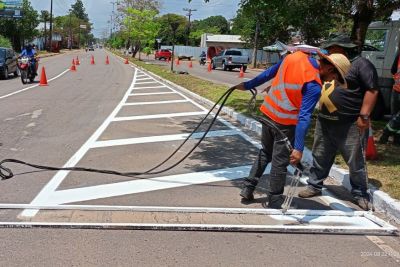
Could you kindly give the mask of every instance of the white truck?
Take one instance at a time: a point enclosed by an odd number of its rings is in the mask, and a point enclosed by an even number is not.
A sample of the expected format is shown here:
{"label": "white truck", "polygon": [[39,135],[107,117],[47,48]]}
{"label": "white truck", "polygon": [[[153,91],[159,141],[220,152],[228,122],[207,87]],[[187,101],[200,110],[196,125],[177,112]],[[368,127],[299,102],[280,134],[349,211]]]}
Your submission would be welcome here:
{"label": "white truck", "polygon": [[390,114],[390,106],[392,91],[393,80],[391,72],[391,67],[395,58],[396,53],[398,53],[400,38],[400,21],[392,21],[387,23],[379,22],[374,22],[370,24],[366,35],[365,44],[361,55],[369,60],[373,63],[377,70],[379,78],[379,84],[382,95],[382,99],[377,104],[377,112],[380,113],[385,112],[386,114]]}
{"label": "white truck", "polygon": [[247,68],[247,66],[250,60],[249,56],[243,54],[241,50],[235,49],[225,49],[227,50],[223,50],[218,54],[212,58],[211,63],[213,69],[217,69],[215,68],[220,67],[225,71],[228,70],[232,71],[231,70],[235,68],[239,68],[243,67],[243,71],[245,72]]}

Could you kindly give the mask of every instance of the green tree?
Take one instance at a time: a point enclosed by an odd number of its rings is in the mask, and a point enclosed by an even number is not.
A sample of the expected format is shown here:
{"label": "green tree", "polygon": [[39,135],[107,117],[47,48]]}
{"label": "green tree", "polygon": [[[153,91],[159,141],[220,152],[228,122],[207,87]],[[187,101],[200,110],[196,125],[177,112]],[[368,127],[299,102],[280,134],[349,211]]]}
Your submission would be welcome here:
{"label": "green tree", "polygon": [[31,5],[29,0],[23,0],[22,11],[24,16],[20,19],[0,18],[0,34],[9,39],[10,39],[15,50],[19,51],[25,42],[32,41],[34,37],[38,35],[36,28],[39,24],[39,16],[37,11],[33,9]]}
{"label": "green tree", "polygon": [[155,17],[158,13],[157,11],[149,9],[145,9],[141,10],[132,8],[127,8],[127,15],[125,18],[124,23],[127,29],[129,29],[128,36],[135,42],[136,46],[135,53],[139,52],[139,60],[140,58],[140,53],[142,46],[154,46],[155,40],[157,36],[159,25],[156,21]]}
{"label": "green tree", "polygon": [[[175,42],[175,44],[183,45],[185,43],[186,37],[186,29],[188,21],[186,17],[181,15],[173,14],[166,14],[162,16],[157,18],[157,23],[158,21],[159,27],[158,36],[156,37],[162,38],[162,43],[169,45],[171,45]],[[176,31],[175,35],[175,39],[174,41],[173,38],[173,33],[171,27],[171,23],[176,23],[179,25]]]}
{"label": "green tree", "polygon": [[78,18],[84,21],[89,22],[89,18],[87,13],[86,12],[83,2],[80,0],[76,0],[76,1],[71,7],[73,15]]}
{"label": "green tree", "polygon": [[0,47],[12,48],[10,47],[12,46],[10,41],[9,39],[4,37],[0,35]]}

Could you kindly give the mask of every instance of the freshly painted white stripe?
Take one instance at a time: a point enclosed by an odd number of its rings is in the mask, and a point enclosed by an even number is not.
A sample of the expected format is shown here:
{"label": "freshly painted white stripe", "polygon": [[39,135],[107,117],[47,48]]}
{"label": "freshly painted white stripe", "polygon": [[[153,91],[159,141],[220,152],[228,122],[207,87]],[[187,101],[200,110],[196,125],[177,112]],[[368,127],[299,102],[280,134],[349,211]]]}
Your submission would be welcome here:
{"label": "freshly painted white stripe", "polygon": [[156,83],[160,83],[160,82],[153,80],[155,81],[145,82],[140,82],[135,84],[135,85],[148,84]]}
{"label": "freshly painted white stripe", "polygon": [[[140,144],[150,143],[163,142],[169,142],[174,141],[185,140],[190,134],[176,134],[174,135],[167,135],[157,136],[143,137],[124,139],[111,140],[103,141],[98,141],[93,144],[92,148],[108,147],[117,146],[127,145]],[[222,130],[220,131],[211,131],[205,136],[209,138],[214,137],[230,136],[238,134],[237,132],[232,130]],[[203,136],[205,132],[199,132],[192,135],[191,139],[198,139]]]}
{"label": "freshly painted white stripe", "polygon": [[51,205],[67,203],[77,202],[95,199],[112,197],[125,195],[180,187],[192,185],[209,183],[239,179],[247,176],[251,166],[243,166],[239,167],[201,172],[181,174],[155,178],[129,181],[117,183],[100,185],[82,188],[70,189],[53,192],[46,203]]}
{"label": "freshly painted white stripe", "polygon": [[199,111],[201,112],[195,112],[175,113],[165,114],[145,115],[140,116],[122,117],[117,117],[112,120],[114,121],[125,121],[144,120],[151,119],[164,118],[181,117],[188,116],[203,115],[207,113],[203,111]]}
{"label": "freshly painted white stripe", "polygon": [[137,93],[129,94],[129,96],[141,96],[154,95],[158,95],[173,94],[177,94],[174,92],[160,92],[156,93]]}
{"label": "freshly painted white stripe", "polygon": [[[136,79],[136,75],[134,75],[132,82],[129,88],[121,101],[113,111],[103,123],[85,143],[67,162],[63,167],[72,167],[76,165],[82,158],[87,152],[90,148],[98,139],[104,131],[109,125],[121,109],[123,105],[129,97],[129,93],[135,83]],[[46,185],[39,193],[31,203],[31,204],[35,205],[39,205],[46,204],[50,196],[58,187],[69,173],[68,171],[59,171]],[[26,210],[21,213],[21,216],[25,216],[30,217],[35,216],[38,211],[36,210]]]}
{"label": "freshly painted white stripe", "polygon": [[[3,96],[0,96],[0,99],[2,99],[18,94],[31,89],[39,86],[39,84],[35,84],[37,85],[30,86],[28,87],[14,92]],[[48,80],[48,82],[50,82],[60,77],[69,71],[69,69],[66,69],[66,70],[54,77]]]}
{"label": "freshly painted white stripe", "polygon": [[148,89],[159,88],[166,88],[166,86],[151,86],[147,87],[143,87],[133,88],[132,92],[133,91],[138,90]]}
{"label": "freshly painted white stripe", "polygon": [[136,80],[138,81],[151,80],[156,81],[154,78],[148,77],[146,78],[142,78]]}
{"label": "freshly painted white stripe", "polygon": [[187,100],[172,100],[168,101],[164,101],[146,102],[133,102],[125,103],[124,106],[129,106],[146,105],[153,105],[164,104],[177,103],[181,103],[190,102]]}

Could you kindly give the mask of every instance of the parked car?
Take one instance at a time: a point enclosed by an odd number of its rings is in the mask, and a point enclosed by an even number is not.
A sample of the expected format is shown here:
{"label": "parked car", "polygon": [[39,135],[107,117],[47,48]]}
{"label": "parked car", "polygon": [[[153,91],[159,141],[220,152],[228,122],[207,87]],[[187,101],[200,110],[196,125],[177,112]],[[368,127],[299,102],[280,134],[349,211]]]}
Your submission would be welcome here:
{"label": "parked car", "polygon": [[172,54],[171,50],[165,49],[161,49],[155,52],[155,59],[158,60],[156,59],[160,60],[164,60],[171,59],[172,55]]}
{"label": "parked car", "polygon": [[94,46],[92,45],[90,46],[89,46],[88,50],[90,51],[94,51]]}
{"label": "parked car", "polygon": [[243,67],[243,71],[246,71],[248,63],[249,63],[250,59],[247,55],[243,55],[241,50],[234,49],[226,49],[228,50],[223,50],[218,54],[214,57],[213,57],[211,61],[212,67],[214,69],[218,67],[221,67],[224,71],[228,70],[232,71],[231,70],[235,68],[239,68]]}
{"label": "parked car", "polygon": [[14,51],[10,48],[6,48],[0,47],[0,76],[2,79],[6,79],[9,77],[9,73],[13,73],[15,75],[13,76],[18,76],[17,57]]}

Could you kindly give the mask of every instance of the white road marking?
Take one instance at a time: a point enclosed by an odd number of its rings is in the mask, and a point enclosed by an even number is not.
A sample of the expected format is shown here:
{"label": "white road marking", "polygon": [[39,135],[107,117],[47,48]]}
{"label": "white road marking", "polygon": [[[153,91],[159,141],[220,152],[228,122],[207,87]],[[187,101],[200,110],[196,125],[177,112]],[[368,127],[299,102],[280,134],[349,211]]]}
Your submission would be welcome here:
{"label": "white road marking", "polygon": [[95,199],[112,197],[145,192],[174,188],[192,185],[218,182],[239,179],[247,176],[251,166],[238,167],[201,172],[173,175],[141,180],[136,180],[116,183],[93,186],[82,188],[70,189],[58,191],[54,191],[46,203],[52,205],[67,203],[77,202]]}
{"label": "white road marking", "polygon": [[[18,94],[31,89],[35,88],[39,86],[39,84],[35,84],[37,85],[30,86],[28,87],[14,92],[6,95],[0,96],[0,99],[2,99]],[[50,82],[60,77],[69,71],[69,69],[67,69],[58,75],[48,80],[48,82]]]}
{"label": "white road marking", "polygon": [[158,95],[173,94],[177,94],[174,92],[160,92],[156,93],[135,93],[128,95],[131,96],[143,96],[154,95]]}
{"label": "white road marking", "polygon": [[173,103],[185,103],[189,102],[189,101],[185,99],[183,100],[177,100],[163,101],[145,102],[129,102],[124,104],[124,106],[127,106],[150,105],[168,104]]}
{"label": "white road marking", "polygon": [[139,81],[150,80],[154,80],[155,81],[153,78],[149,77],[145,78],[141,78],[136,80]]}
{"label": "white road marking", "polygon": [[[155,136],[143,137],[123,139],[111,140],[102,141],[98,141],[93,144],[92,148],[108,147],[117,146],[127,145],[140,144],[150,143],[163,142],[169,142],[174,141],[185,140],[189,135],[188,133],[186,134],[165,135],[159,136]],[[214,137],[219,137],[237,135],[237,132],[233,130],[221,130],[219,131],[211,131],[205,136],[209,138]],[[203,136],[205,132],[199,132],[192,135],[191,139],[198,139]]]}
{"label": "white road marking", "polygon": [[144,82],[136,83],[135,85],[149,84],[156,83],[160,83],[160,82],[153,80],[155,81],[148,82]]}
{"label": "white road marking", "polygon": [[[113,118],[117,115],[128,98],[130,90],[132,89],[136,81],[136,75],[134,75],[130,86],[126,93],[121,101],[113,111],[103,123],[95,132],[85,143],[68,161],[63,167],[72,167],[76,165],[80,161],[90,148],[98,139],[111,122]],[[49,200],[49,196],[55,191],[69,173],[68,171],[59,171],[46,185],[39,193],[31,203],[31,204],[38,205],[45,204]],[[35,216],[38,211],[36,210],[26,210],[21,213],[21,216],[31,217]]]}
{"label": "white road marking", "polygon": [[152,119],[163,118],[182,117],[187,116],[204,115],[207,113],[203,111],[199,111],[201,112],[189,112],[175,113],[165,114],[145,115],[137,116],[121,117],[117,117],[112,120],[114,121],[124,121],[143,120]]}
{"label": "white road marking", "polygon": [[162,88],[166,88],[166,86],[162,85],[164,86],[157,86],[143,87],[133,88],[132,92],[133,91],[138,90],[149,89]]}

